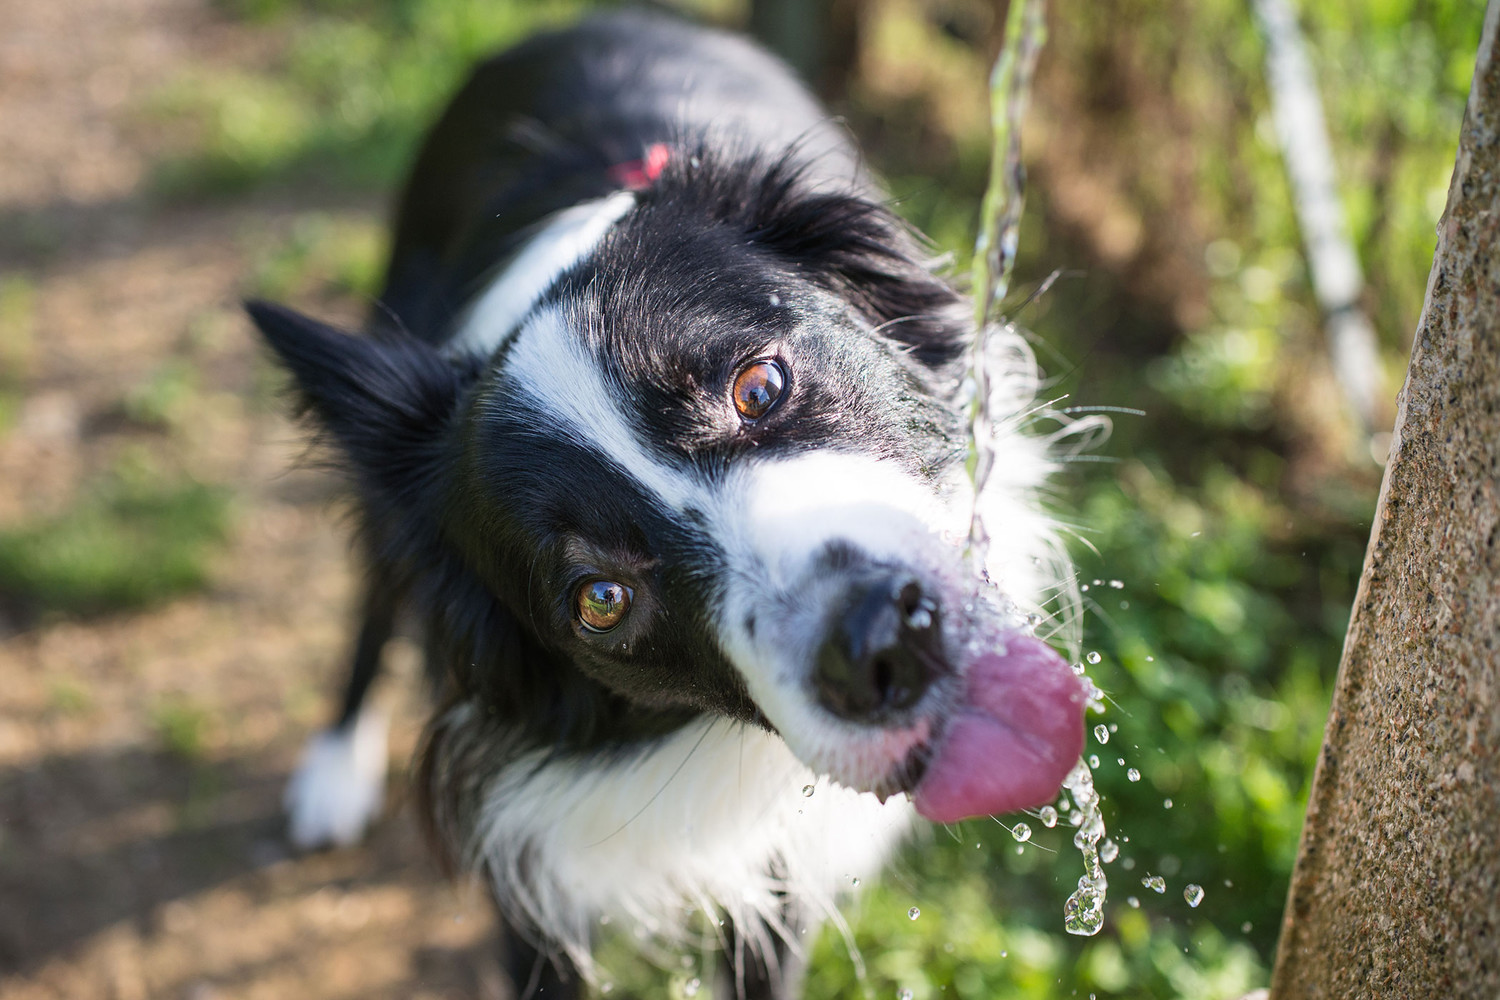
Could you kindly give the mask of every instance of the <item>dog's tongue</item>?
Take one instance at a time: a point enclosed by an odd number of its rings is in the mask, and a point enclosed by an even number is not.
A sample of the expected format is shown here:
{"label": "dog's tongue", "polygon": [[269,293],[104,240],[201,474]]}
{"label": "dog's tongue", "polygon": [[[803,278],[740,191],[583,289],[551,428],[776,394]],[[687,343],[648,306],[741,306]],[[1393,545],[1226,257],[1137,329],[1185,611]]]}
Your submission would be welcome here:
{"label": "dog's tongue", "polygon": [[1083,750],[1085,687],[1065,661],[1040,640],[1027,636],[1008,637],[1003,652],[982,654],[967,672],[965,698],[941,737],[913,798],[918,813],[940,823],[1040,806],[1052,800]]}

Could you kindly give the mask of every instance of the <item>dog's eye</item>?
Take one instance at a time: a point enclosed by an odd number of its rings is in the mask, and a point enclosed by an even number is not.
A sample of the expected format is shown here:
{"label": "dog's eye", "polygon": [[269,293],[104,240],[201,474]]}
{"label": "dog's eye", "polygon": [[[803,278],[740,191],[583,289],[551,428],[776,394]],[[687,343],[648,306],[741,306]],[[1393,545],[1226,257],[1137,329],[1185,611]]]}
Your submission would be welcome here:
{"label": "dog's eye", "polygon": [[741,370],[735,379],[732,394],[735,407],[742,417],[748,420],[756,420],[768,412],[776,403],[783,393],[786,381],[786,374],[780,362],[773,359],[763,359],[751,363]]}
{"label": "dog's eye", "polygon": [[632,594],[630,589],[621,584],[608,581],[591,581],[580,586],[575,596],[575,605],[578,618],[587,629],[597,632],[605,632],[614,628],[624,619],[630,608]]}

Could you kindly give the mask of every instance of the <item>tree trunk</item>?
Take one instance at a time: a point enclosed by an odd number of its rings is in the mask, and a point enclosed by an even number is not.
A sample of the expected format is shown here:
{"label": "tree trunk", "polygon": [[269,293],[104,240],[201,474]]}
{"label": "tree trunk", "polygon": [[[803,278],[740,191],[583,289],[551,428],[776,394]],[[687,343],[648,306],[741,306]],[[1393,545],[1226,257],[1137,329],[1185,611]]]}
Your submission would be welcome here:
{"label": "tree trunk", "polygon": [[1490,1],[1427,295],[1398,409],[1393,442],[1344,651],[1285,915],[1271,993],[1278,1000],[1327,997],[1500,998],[1500,36],[1500,0]]}

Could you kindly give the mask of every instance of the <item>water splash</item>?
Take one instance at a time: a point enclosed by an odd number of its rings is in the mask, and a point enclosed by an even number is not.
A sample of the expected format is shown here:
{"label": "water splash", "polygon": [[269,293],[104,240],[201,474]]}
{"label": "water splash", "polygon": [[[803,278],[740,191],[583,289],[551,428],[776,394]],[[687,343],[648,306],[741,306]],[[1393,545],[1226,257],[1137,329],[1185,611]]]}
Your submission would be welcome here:
{"label": "water splash", "polygon": [[1046,38],[1044,0],[1022,0],[1009,6],[1003,46],[990,75],[990,93],[992,136],[990,174],[983,202],[974,253],[972,278],[976,326],[979,331],[970,350],[968,380],[972,393],[970,405],[968,464],[975,502],[970,509],[968,553],[977,576],[982,570],[989,537],[979,514],[977,500],[982,494],[994,462],[994,424],[990,413],[991,387],[987,358],[998,333],[1010,327],[1002,312],[1015,260],[1024,199],[1025,170],[1021,157],[1020,136],[1036,58]]}
{"label": "water splash", "polygon": [[1099,795],[1093,786],[1092,773],[1081,759],[1064,781],[1064,786],[1071,795],[1082,818],[1072,841],[1082,854],[1085,872],[1078,882],[1077,889],[1067,900],[1064,907],[1065,929],[1071,934],[1089,936],[1097,933],[1103,926],[1103,910],[1108,884],[1102,865],[1097,846],[1105,831],[1099,807]]}
{"label": "water splash", "polygon": [[[1045,0],[1017,0],[1009,6],[1002,49],[990,76],[992,142],[989,180],[983,202],[973,264],[977,335],[970,351],[967,384],[970,395],[968,468],[974,501],[970,508],[967,554],[975,575],[982,578],[989,537],[978,506],[994,463],[994,423],[990,408],[992,396],[988,360],[996,335],[1010,326],[1002,311],[1016,257],[1025,186],[1025,170],[1021,156],[1020,135],[1036,60],[1046,37]],[[1073,842],[1082,854],[1085,872],[1064,908],[1064,924],[1069,933],[1093,936],[1102,926],[1107,883],[1096,847],[1105,830],[1088,762],[1080,759],[1063,783],[1075,806],[1069,818],[1077,828]],[[1089,681],[1088,709],[1103,710],[1102,693]],[[1087,656],[1089,663],[1100,663],[1099,653]]]}
{"label": "water splash", "polygon": [[1164,878],[1157,875],[1152,875],[1146,877],[1141,880],[1141,884],[1159,894],[1164,894],[1166,887]]}
{"label": "water splash", "polygon": [[1184,890],[1184,898],[1190,907],[1196,908],[1202,901],[1205,894],[1204,890],[1200,885],[1194,884],[1188,884]]}

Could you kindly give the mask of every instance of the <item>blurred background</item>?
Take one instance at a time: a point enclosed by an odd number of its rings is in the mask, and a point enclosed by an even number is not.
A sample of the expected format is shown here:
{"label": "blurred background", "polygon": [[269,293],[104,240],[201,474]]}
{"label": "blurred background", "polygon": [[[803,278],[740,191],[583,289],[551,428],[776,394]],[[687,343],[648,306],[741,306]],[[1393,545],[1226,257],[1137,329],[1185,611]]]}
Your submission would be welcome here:
{"label": "blurred background", "polygon": [[[387,206],[421,130],[476,57],[593,6],[556,0],[3,0],[0,72],[0,998],[461,997],[497,995],[491,921],[480,893],[442,881],[415,831],[398,763],[389,816],[361,849],[294,859],[282,845],[279,788],[309,730],[326,721],[345,652],[352,568],[336,486],[309,455],[236,302],[246,294],[285,300],[321,317],[356,323],[378,289]],[[1031,180],[1010,313],[1031,331],[1058,405],[1119,407],[1113,438],[1067,466],[1055,507],[1075,531],[1091,675],[1110,696],[1107,745],[1090,740],[1110,838],[1117,842],[1103,932],[1089,939],[1063,933],[1062,905],[1082,871],[1065,822],[1020,842],[993,820],[931,830],[847,914],[864,970],[835,929],[813,942],[809,997],[1233,997],[1266,982],[1313,762],[1369,528],[1385,440],[1353,420],[1332,370],[1270,107],[1263,42],[1248,0],[1054,2],[1024,141]],[[1367,284],[1358,301],[1377,335],[1379,429],[1388,429],[1428,274],[1483,12],[1473,0],[1301,0],[1296,6],[1327,117],[1340,199]],[[860,137],[902,212],[966,273],[988,161],[987,73],[1000,41],[1004,7],[979,0],[821,0],[804,4],[682,0],[691,16],[757,31],[793,59]],[[657,956],[665,975],[615,939],[604,945],[613,996],[689,995],[709,970],[706,955]],[[421,717],[414,648],[398,643],[385,700],[397,717],[395,760],[411,749]]]}

